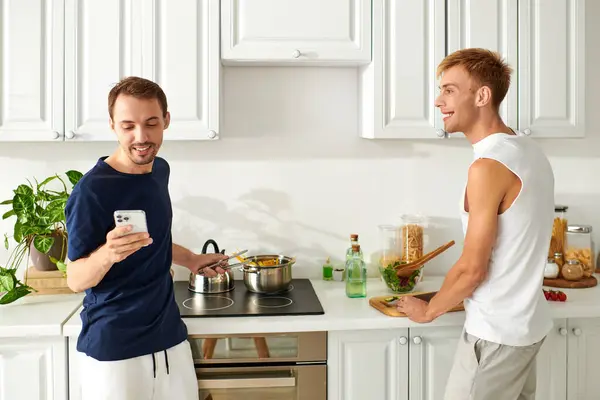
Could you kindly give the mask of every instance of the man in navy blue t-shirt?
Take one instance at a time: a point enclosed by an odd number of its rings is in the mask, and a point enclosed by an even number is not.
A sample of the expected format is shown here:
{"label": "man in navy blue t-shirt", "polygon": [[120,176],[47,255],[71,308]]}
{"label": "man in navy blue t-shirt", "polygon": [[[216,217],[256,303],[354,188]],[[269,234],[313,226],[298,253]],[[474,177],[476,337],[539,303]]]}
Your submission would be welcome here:
{"label": "man in navy blue t-shirt", "polygon": [[[116,133],[119,145],[112,155],[99,158],[96,164],[75,186],[65,208],[68,236],[68,285],[73,291],[86,293],[81,314],[82,328],[76,347],[81,354],[80,368],[83,399],[140,400],[161,399],[198,400],[198,387],[186,329],[174,299],[171,264],[186,266],[193,272],[213,276],[224,271],[220,268],[204,268],[219,262],[226,264],[226,256],[219,254],[199,255],[173,243],[171,234],[172,210],[168,188],[170,171],[169,164],[157,155],[170,119],[165,94],[156,83],[141,78],[132,77],[121,80],[109,93],[108,102],[111,129]],[[113,212],[117,210],[144,210],[147,220],[148,233],[129,233],[131,227],[115,227]]]}

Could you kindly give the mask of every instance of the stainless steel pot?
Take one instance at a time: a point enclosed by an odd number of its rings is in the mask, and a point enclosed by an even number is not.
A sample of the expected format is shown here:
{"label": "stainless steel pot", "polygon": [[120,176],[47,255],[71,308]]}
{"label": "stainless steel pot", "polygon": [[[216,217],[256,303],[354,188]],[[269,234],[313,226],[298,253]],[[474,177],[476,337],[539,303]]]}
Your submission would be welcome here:
{"label": "stainless steel pot", "polygon": [[[189,279],[188,290],[197,293],[221,293],[230,291],[234,289],[234,276],[232,270],[227,270],[225,274],[214,276],[216,277],[209,277],[199,274],[190,273]],[[210,239],[203,245],[202,254],[206,254],[209,245],[213,245],[216,254],[220,252],[217,244],[214,240]],[[224,254],[225,250],[222,250],[221,253]]]}
{"label": "stainless steel pot", "polygon": [[[242,267],[244,283],[248,290],[252,292],[264,294],[274,294],[288,290],[292,279],[292,266],[296,263],[294,258],[281,255],[258,255],[246,258]],[[276,258],[278,261],[277,265],[269,266],[263,266],[247,265],[250,263],[257,263],[261,261],[271,260]]]}

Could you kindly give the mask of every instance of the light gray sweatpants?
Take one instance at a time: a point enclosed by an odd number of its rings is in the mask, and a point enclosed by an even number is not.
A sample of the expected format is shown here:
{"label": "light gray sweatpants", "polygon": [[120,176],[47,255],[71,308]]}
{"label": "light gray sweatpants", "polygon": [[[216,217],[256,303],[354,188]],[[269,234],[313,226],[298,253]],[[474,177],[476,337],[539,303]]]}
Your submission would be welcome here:
{"label": "light gray sweatpants", "polygon": [[453,365],[447,383],[444,400],[534,400],[536,388],[536,357],[545,338],[538,342],[529,346],[518,347],[498,344],[481,339],[469,334],[463,330],[457,349]]}

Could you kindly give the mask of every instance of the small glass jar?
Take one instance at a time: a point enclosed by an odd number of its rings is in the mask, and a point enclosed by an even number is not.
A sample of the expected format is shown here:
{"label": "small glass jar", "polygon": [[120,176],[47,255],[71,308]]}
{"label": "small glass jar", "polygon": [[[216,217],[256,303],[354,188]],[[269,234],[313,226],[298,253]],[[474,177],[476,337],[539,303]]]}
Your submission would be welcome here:
{"label": "small glass jar", "polygon": [[551,241],[549,247],[549,251],[548,258],[554,257],[555,253],[560,253],[564,255],[565,248],[564,243],[566,239],[566,232],[568,223],[567,214],[568,206],[560,205],[555,205],[555,209]]}
{"label": "small glass jar", "polygon": [[401,219],[402,253],[402,261],[408,263],[415,261],[423,257],[424,253],[424,240],[425,218],[419,215],[402,215]]}
{"label": "small glass jar", "polygon": [[577,259],[583,268],[584,277],[589,277],[594,273],[595,267],[594,256],[592,248],[592,240],[591,233],[593,228],[589,225],[568,225],[566,235],[565,254],[565,259]]}
{"label": "small glass jar", "polygon": [[562,277],[567,280],[572,281],[577,281],[583,278],[583,269],[581,265],[577,259],[569,259],[566,264],[562,267],[561,272]]}
{"label": "small glass jar", "polygon": [[555,261],[552,258],[548,259],[544,270],[544,278],[553,279],[557,278],[559,274],[559,268]]}

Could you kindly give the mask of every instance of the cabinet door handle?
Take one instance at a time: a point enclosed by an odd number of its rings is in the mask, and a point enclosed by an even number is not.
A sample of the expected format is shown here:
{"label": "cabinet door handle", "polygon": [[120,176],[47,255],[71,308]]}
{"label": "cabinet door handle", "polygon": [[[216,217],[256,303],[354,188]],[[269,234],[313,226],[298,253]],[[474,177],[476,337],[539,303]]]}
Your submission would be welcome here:
{"label": "cabinet door handle", "polygon": [[566,336],[567,334],[568,333],[566,328],[563,327],[559,329],[559,332],[561,336]]}
{"label": "cabinet door handle", "polygon": [[442,129],[437,129],[436,131],[436,135],[440,138],[444,138],[446,136],[446,132]]}
{"label": "cabinet door handle", "polygon": [[296,59],[300,57],[301,56],[301,52],[299,50],[295,50],[293,53],[293,58],[297,58]]}
{"label": "cabinet door handle", "polygon": [[408,341],[406,337],[403,336],[399,338],[399,343],[402,345],[406,345]]}
{"label": "cabinet door handle", "polygon": [[210,139],[214,139],[218,136],[217,135],[216,131],[212,130],[209,130],[208,134],[208,138]]}
{"label": "cabinet door handle", "polygon": [[522,133],[527,136],[531,135],[531,130],[528,128],[527,128],[523,130]]}
{"label": "cabinet door handle", "polygon": [[65,136],[66,136],[67,139],[73,139],[75,136],[75,132],[73,131],[67,131]]}
{"label": "cabinet door handle", "polygon": [[579,328],[574,328],[573,330],[573,334],[576,336],[580,336],[582,333],[581,329]]}
{"label": "cabinet door handle", "polygon": [[417,336],[413,338],[413,343],[418,345],[422,343],[422,338],[419,336]]}
{"label": "cabinet door handle", "polygon": [[60,137],[60,133],[57,131],[53,131],[52,134],[52,138],[54,139],[58,139]]}

